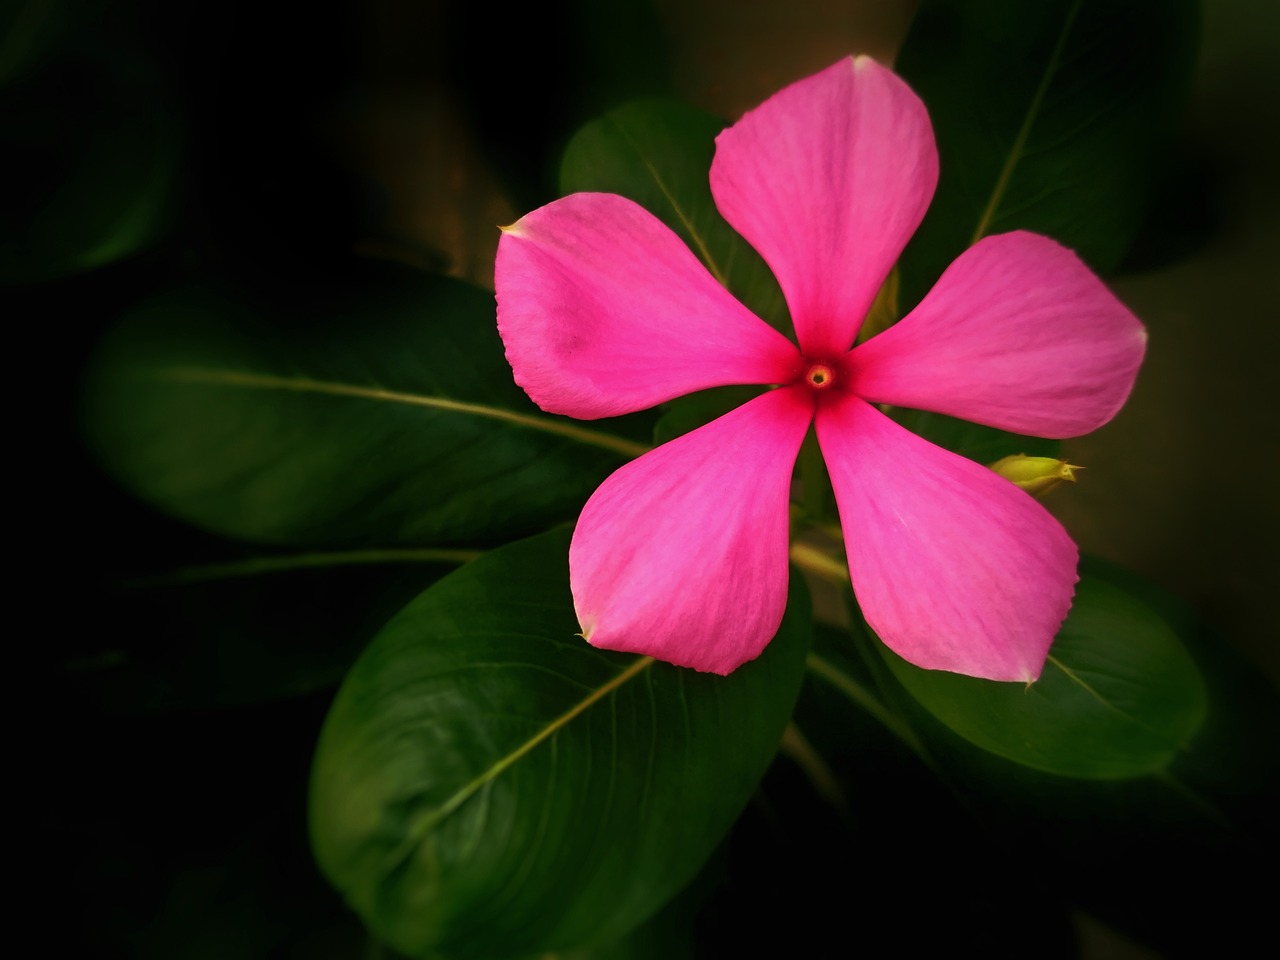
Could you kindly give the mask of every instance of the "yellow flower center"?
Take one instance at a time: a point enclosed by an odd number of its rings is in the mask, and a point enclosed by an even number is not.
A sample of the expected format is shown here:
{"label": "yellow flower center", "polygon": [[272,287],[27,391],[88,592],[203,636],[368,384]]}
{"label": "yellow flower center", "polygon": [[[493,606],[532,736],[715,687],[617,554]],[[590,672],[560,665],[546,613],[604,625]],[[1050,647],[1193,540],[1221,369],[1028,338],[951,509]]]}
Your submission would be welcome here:
{"label": "yellow flower center", "polygon": [[835,383],[835,369],[827,363],[816,362],[809,365],[804,374],[804,380],[812,389],[820,391],[830,388]]}

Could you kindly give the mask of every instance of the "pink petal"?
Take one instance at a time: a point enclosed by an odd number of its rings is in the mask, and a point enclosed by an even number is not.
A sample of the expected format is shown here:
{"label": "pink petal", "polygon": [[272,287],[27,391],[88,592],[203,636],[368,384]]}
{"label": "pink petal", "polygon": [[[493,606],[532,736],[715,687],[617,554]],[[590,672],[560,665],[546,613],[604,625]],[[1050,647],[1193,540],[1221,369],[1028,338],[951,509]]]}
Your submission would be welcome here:
{"label": "pink petal", "polygon": [[897,76],[867,57],[844,60],[777,93],[718,136],[710,184],[720,213],[767,260],[785,293],[803,352],[812,359],[829,359],[848,350],[878,290],[924,214],[936,185],[939,166],[931,127],[924,104]]}
{"label": "pink petal", "polygon": [[724,675],[759,655],[779,628],[787,598],[789,495],[792,468],[813,413],[812,393],[801,386],[767,392],[712,422],[651,451],[612,474],[586,503],[575,530],[569,553],[571,587],[583,635],[596,647],[646,654],[675,664]]}
{"label": "pink petal", "polygon": [[503,231],[495,267],[499,330],[517,382],[543,410],[587,420],[641,410],[699,389],[730,384],[772,384],[794,379],[800,362],[795,346],[732,298],[672,231],[636,203],[613,194],[575,194],[533,211]]}
{"label": "pink petal", "polygon": [[1145,350],[1146,332],[1138,320],[1071,251],[1043,236],[1023,231],[985,238],[958,257],[916,309],[896,325],[858,346],[851,355],[855,392],[869,400],[942,413],[1020,433],[1055,438],[1079,436],[1103,425],[1119,410],[1131,390]]}
{"label": "pink petal", "polygon": [[1060,524],[1030,496],[982,466],[937,447],[907,431],[852,394],[843,394],[818,407],[816,427],[839,507],[854,590],[868,623],[891,649],[919,667],[947,670],[995,680],[1032,680],[1039,675],[1052,640],[1069,609],[1076,580],[1077,549]]}

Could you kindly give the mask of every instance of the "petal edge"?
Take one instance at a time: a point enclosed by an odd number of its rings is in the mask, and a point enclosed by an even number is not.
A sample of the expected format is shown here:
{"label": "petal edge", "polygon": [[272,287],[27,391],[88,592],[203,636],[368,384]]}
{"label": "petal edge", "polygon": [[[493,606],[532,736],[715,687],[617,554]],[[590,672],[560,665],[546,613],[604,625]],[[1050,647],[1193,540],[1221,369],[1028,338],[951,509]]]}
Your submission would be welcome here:
{"label": "petal edge", "polygon": [[1045,236],[1018,231],[985,238],[958,257],[920,304],[898,323],[855,348],[849,359],[855,371],[853,389],[867,400],[942,413],[1014,432],[1058,439],[1083,435],[1106,423],[1121,409],[1133,386],[1145,351],[1146,333],[1141,323],[1070,250]]}
{"label": "petal edge", "polygon": [[569,555],[571,587],[584,638],[601,648],[645,654],[679,665],[724,675],[759,655],[779,628],[787,597],[790,477],[813,411],[807,389],[793,387],[770,391],[697,430],[668,442],[614,472],[588,501],[575,528]]}
{"label": "petal edge", "polygon": [[891,649],[917,666],[1006,681],[1029,681],[1038,677],[1051,644],[1070,607],[1076,581],[1078,549],[1059,523],[1032,497],[984,467],[923,440],[853,395],[819,408],[816,426],[838,503],[854,590],[868,623]]}
{"label": "petal edge", "polygon": [[498,327],[517,382],[543,410],[587,420],[642,410],[693,391],[721,385],[781,383],[794,376],[799,362],[796,346],[741,305],[712,276],[671,229],[637,204],[617,195],[582,193],[563,198],[530,213],[502,232],[495,267]]}
{"label": "petal edge", "polygon": [[719,135],[711,172],[712,193],[723,217],[763,256],[782,286],[805,356],[831,359],[849,349],[880,287],[926,211],[938,181],[938,159],[931,125],[924,103],[897,75],[866,56],[843,60],[776,93]]}

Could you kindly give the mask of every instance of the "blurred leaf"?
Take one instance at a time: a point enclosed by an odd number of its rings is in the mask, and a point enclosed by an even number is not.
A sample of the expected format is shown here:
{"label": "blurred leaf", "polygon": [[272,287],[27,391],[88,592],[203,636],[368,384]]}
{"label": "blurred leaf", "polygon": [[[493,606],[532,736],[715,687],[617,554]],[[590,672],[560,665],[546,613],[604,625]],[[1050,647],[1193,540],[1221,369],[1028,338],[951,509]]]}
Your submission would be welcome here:
{"label": "blurred leaf", "polygon": [[807,598],[798,579],[780,632],[761,657],[725,679],[593,648],[577,637],[567,579],[567,531],[555,531],[495,551],[445,578],[414,601],[375,639],[343,685],[322,733],[313,773],[311,816],[313,847],[323,870],[381,939],[412,956],[500,958],[609,942],[636,926],[690,881],[741,811],[776,749],[802,680],[809,629]]}
{"label": "blurred leaf", "polygon": [[159,575],[109,584],[94,606],[97,622],[113,624],[113,630],[92,634],[93,647],[74,653],[63,665],[78,697],[113,711],[140,712],[219,709],[335,688],[371,637],[405,603],[432,582],[458,566],[466,557],[460,552],[410,548],[398,550],[259,555],[177,568]]}
{"label": "blurred leaf", "polygon": [[661,101],[639,101],[625,105],[580,129],[565,150],[560,181],[562,192],[613,192],[638,202],[674,230],[707,267],[715,277],[758,316],[785,332],[791,326],[780,288],[764,261],[720,216],[710,192],[709,171],[715,148],[715,138],[725,123],[692,107]]}
{"label": "blurred leaf", "polygon": [[7,168],[0,211],[0,282],[17,283],[41,281],[99,267],[130,256],[154,241],[168,223],[179,166],[180,124],[162,81],[136,62],[100,55],[64,59],[0,87],[0,142]]}
{"label": "blurred leaf", "polygon": [[[850,636],[815,627],[813,656],[823,667],[802,690],[795,717],[843,783],[856,822],[863,825],[852,854],[880,864],[889,891],[909,886],[944,909],[961,911],[942,937],[992,935],[1020,929],[1021,936],[979,951],[985,956],[1020,957],[1033,939],[1037,955],[1054,955],[1047,913],[1057,904],[1074,912],[1085,910],[1164,956],[1248,955],[1250,943],[1268,935],[1267,890],[1251,878],[1275,858],[1275,812],[1280,786],[1274,730],[1280,728],[1274,689],[1256,674],[1222,668],[1230,647],[1215,636],[1206,646],[1184,632],[1186,611],[1129,575],[1086,556],[1081,569],[1104,576],[1165,616],[1208,669],[1210,710],[1204,726],[1166,768],[1150,775],[1119,780],[1074,779],[1017,764],[967,742],[937,721],[894,682],[881,686],[874,678],[889,669],[874,651],[864,662],[851,655]],[[898,927],[926,940],[931,933],[914,928],[911,910],[891,894],[871,901],[863,888],[849,893],[869,905],[874,926]],[[1035,868],[992,872],[977,888],[952,875],[954,887],[927,888],[963,863],[986,862],[1023,863],[1027,850],[1035,850]],[[861,704],[883,688],[884,703],[899,707],[884,726],[866,721],[882,714],[876,703],[869,715]],[[973,919],[998,904],[991,932]],[[945,942],[919,944],[925,954],[946,951]],[[800,864],[790,872],[801,878],[811,872]],[[852,695],[830,677],[852,686]]]}
{"label": "blurred leaf", "polygon": [[1059,441],[1021,435],[931,412],[894,407],[889,413],[895,420],[919,435],[944,448],[980,463],[987,465],[1007,456],[1018,454],[1053,457],[1058,455],[1061,445]]}
{"label": "blurred leaf", "polygon": [[[91,441],[108,467],[134,492],[181,519],[226,536],[277,544],[372,546],[459,544],[468,547],[521,535],[569,519],[599,482],[621,462],[646,450],[646,445],[610,432],[619,422],[585,425],[540,413],[514,383],[496,331],[492,294],[456,282],[389,268],[377,268],[372,281],[309,292],[324,302],[314,307],[261,307],[229,292],[189,288],[161,295],[135,308],[105,342],[90,384],[85,415]],[[648,437],[648,421],[631,432]]]}
{"label": "blurred leaf", "polygon": [[760,387],[734,385],[699,391],[676,399],[664,405],[662,414],[654,426],[654,445],[664,443],[704,425],[745,403],[762,392]]}
{"label": "blurred leaf", "polygon": [[1076,250],[1095,270],[1106,273],[1118,266],[1141,226],[1190,85],[1198,23],[1196,0],[1047,0],[1031,4],[1016,0],[925,0],[896,61],[896,68],[927,103],[937,138],[941,164],[939,187],[925,220],[903,257],[904,307],[913,305],[959,253],[981,236],[1022,228],[1046,234]]}
{"label": "blurred leaf", "polygon": [[[1273,685],[1231,650],[1231,645],[1176,599],[1122,569],[1086,555],[1080,566],[1085,575],[1118,588],[1159,614],[1176,632],[1204,670],[1208,708],[1204,725],[1166,767],[1144,776],[1118,780],[1071,779],[1015,763],[965,742],[931,717],[901,689],[899,706],[921,736],[940,776],[963,798],[973,823],[968,830],[999,844],[1010,862],[1034,848],[1039,878],[1049,878],[1067,900],[1164,956],[1248,955],[1254,942],[1270,935],[1269,890],[1253,878],[1275,860],[1280,839],[1274,813],[1280,800],[1280,746],[1271,732],[1280,728],[1280,709]],[[985,857],[998,860],[1002,854],[988,850]]]}
{"label": "blurred leaf", "polygon": [[1094,575],[1084,575],[1077,587],[1074,604],[1057,637],[1040,679],[1033,684],[1001,683],[914,667],[881,645],[881,651],[897,679],[936,718],[972,743],[1015,762],[1060,775],[1091,779],[1117,779],[1161,771],[1184,750],[1206,717],[1206,693],[1200,673],[1169,624],[1150,607],[1126,591]]}

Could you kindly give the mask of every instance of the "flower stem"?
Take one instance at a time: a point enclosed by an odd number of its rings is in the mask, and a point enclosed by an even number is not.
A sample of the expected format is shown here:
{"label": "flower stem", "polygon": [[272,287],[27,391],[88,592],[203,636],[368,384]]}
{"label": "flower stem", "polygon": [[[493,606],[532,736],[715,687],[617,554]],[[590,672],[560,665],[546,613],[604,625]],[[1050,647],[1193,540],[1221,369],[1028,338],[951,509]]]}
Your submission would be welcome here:
{"label": "flower stem", "polygon": [[809,780],[816,794],[837,810],[848,812],[849,805],[839,782],[830,766],[793,721],[786,727],[778,751],[793,761]]}

